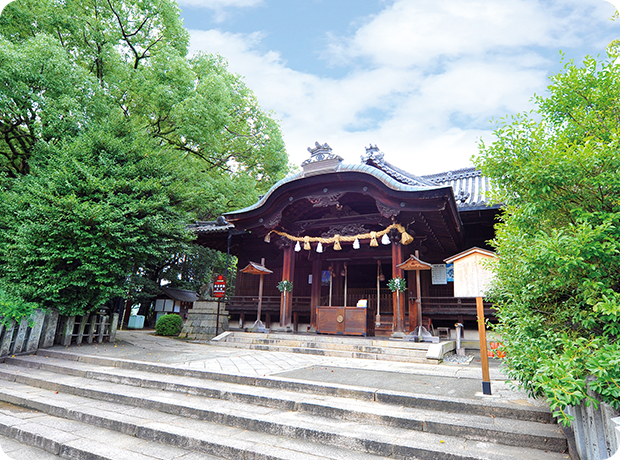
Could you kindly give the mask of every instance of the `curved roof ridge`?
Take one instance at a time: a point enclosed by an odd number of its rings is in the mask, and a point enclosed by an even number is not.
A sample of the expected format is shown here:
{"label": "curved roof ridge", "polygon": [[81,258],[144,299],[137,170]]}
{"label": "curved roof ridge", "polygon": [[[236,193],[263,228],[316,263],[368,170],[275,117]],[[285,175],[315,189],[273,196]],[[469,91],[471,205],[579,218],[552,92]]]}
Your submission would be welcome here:
{"label": "curved roof ridge", "polygon": [[475,177],[482,176],[481,171],[477,169],[473,166],[437,173],[421,176],[425,179],[433,183],[440,182],[449,181],[462,178],[471,177]]}
{"label": "curved roof ridge", "polygon": [[363,164],[376,167],[395,179],[400,182],[411,185],[423,185],[432,186],[436,185],[422,176],[418,176],[410,173],[399,168],[384,160],[384,152],[381,152],[377,145],[371,145],[366,148],[366,153],[361,158]]}
{"label": "curved roof ridge", "polygon": [[[386,186],[392,190],[409,192],[439,189],[450,186],[434,184],[428,181],[409,181],[409,183],[397,179],[383,170],[373,165],[363,164],[347,164],[341,163],[334,169],[321,172],[322,175],[327,175],[351,172],[357,172],[367,174],[376,178]],[[302,171],[290,174],[276,183],[254,204],[248,207],[235,211],[223,214],[226,215],[237,214],[254,210],[265,204],[271,195],[279,188],[286,184],[312,176]]]}

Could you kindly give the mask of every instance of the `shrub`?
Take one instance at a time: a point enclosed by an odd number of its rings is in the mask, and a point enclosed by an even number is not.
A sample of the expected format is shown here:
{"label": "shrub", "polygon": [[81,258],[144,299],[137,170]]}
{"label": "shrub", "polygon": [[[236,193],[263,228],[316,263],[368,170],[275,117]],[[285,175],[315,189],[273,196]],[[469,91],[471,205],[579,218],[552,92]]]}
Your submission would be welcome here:
{"label": "shrub", "polygon": [[164,316],[160,317],[156,324],[155,329],[157,335],[166,336],[177,336],[181,331],[183,326],[183,322],[182,318],[178,315],[174,314],[169,314]]}
{"label": "shrub", "polygon": [[616,53],[603,63],[587,57],[582,67],[568,61],[564,72],[552,77],[547,97],[535,97],[538,108],[533,114],[522,114],[498,123],[495,142],[488,146],[482,145],[478,165],[495,186],[494,202],[503,204],[503,212],[492,242],[501,257],[494,264],[495,278],[486,297],[496,305],[498,322],[495,329],[502,338],[505,368],[530,394],[546,397],[555,416],[566,425],[574,418],[565,411],[567,406],[598,404],[589,391],[597,392],[602,400],[616,409],[620,408],[620,234],[620,127],[617,119],[620,108],[620,71]]}
{"label": "shrub", "polygon": [[29,317],[37,307],[37,305],[31,302],[25,302],[16,292],[11,292],[4,286],[0,285],[0,324],[7,326],[11,323],[12,320],[19,322],[22,318]]}

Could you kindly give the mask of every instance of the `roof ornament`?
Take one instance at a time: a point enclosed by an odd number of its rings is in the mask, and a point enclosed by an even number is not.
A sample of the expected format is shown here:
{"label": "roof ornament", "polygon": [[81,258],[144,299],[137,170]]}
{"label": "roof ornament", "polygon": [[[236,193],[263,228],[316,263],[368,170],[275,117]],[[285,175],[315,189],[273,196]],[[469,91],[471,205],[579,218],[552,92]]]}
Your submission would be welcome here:
{"label": "roof ornament", "polygon": [[302,167],[308,164],[322,161],[336,159],[342,161],[343,159],[337,155],[332,153],[332,149],[326,142],[322,145],[315,141],[315,147],[313,148],[308,147],[307,151],[308,150],[311,154],[311,158],[307,159],[302,163]]}
{"label": "roof ornament", "polygon": [[465,191],[466,190],[461,189],[455,197],[456,201],[460,201],[461,203],[465,203],[469,198],[470,197],[470,193]]}
{"label": "roof ornament", "polygon": [[374,146],[370,143],[369,147],[365,147],[366,153],[361,156],[362,163],[366,163],[370,160],[378,164],[384,163],[384,153],[380,151],[380,150],[376,144]]}
{"label": "roof ornament", "polygon": [[305,176],[324,173],[325,172],[334,171],[338,169],[340,164],[343,160],[340,156],[333,154],[330,146],[326,143],[322,145],[315,141],[315,148],[307,148],[311,155],[309,159],[305,160],[301,165]]}

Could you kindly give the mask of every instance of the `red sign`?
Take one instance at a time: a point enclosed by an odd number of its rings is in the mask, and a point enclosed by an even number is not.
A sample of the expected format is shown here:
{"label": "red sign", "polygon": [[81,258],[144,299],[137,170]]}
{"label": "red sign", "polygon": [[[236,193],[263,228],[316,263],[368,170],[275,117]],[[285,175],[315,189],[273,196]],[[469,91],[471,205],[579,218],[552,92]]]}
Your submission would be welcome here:
{"label": "red sign", "polygon": [[226,281],[223,275],[219,275],[215,281],[214,280],[213,289],[213,297],[218,298],[220,298],[225,297],[226,291]]}

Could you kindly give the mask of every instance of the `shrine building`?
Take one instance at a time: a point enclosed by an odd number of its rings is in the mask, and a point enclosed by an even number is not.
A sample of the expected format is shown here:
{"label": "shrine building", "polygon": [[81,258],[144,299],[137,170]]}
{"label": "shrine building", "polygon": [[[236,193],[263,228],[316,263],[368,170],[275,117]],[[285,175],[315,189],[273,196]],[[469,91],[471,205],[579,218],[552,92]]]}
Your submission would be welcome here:
{"label": "shrine building", "polygon": [[[445,260],[472,248],[491,249],[486,243],[494,237],[494,224],[500,206],[487,203],[485,196],[490,184],[474,167],[432,175],[416,176],[389,164],[376,146],[367,147],[360,164],[347,164],[326,144],[317,144],[299,170],[280,180],[254,205],[228,213],[213,222],[198,222],[193,227],[199,244],[235,255],[238,259],[234,293],[226,299],[226,308],[231,316],[230,325],[244,329],[256,321],[259,295],[259,281],[263,279],[261,302],[262,321],[271,329],[359,335],[403,335],[422,325],[429,329],[454,326],[455,322],[472,325],[476,320],[475,298],[455,298],[450,266]],[[407,290],[392,293],[387,284],[393,278],[404,278]],[[292,283],[292,291],[281,294],[277,285],[284,280]],[[267,270],[259,277],[256,270],[241,271],[245,266],[260,267],[262,260]],[[485,316],[494,316],[490,305],[485,305]]]}

